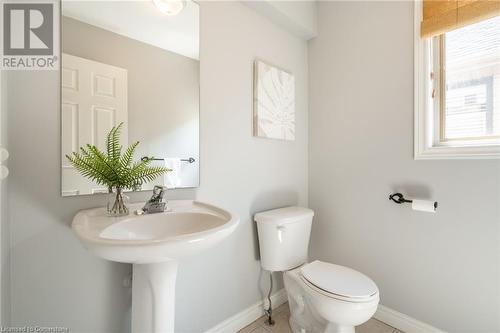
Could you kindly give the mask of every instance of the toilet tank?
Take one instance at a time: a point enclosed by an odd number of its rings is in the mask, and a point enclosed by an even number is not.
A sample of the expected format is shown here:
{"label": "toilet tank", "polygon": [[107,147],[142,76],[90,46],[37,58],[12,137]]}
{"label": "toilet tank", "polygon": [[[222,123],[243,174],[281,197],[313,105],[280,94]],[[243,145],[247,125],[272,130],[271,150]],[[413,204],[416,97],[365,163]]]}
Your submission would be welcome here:
{"label": "toilet tank", "polygon": [[257,224],[261,263],[262,267],[266,270],[273,271],[282,271],[289,270],[307,262],[308,256],[308,248],[312,221],[314,212],[308,208],[296,207],[287,207],[283,208],[266,211],[255,214],[254,219]]}

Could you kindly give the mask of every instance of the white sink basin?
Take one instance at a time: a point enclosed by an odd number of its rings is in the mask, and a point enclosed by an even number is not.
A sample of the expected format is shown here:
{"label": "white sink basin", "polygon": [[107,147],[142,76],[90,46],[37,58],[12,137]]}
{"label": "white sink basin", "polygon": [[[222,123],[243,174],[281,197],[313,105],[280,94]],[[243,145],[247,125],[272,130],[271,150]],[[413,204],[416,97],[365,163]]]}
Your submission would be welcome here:
{"label": "white sink basin", "polygon": [[[168,201],[169,212],[146,215],[133,215],[111,218],[107,216],[104,208],[93,209],[80,211],[73,220],[72,228],[85,247],[97,256],[108,260],[126,263],[158,263],[176,259],[189,255],[193,255],[212,247],[232,233],[238,224],[238,218],[225,210],[200,202],[185,200]],[[131,205],[131,211],[141,208],[142,205]]]}
{"label": "white sink basin", "polygon": [[[146,215],[132,215],[121,217],[108,217],[104,208],[91,209],[81,211],[73,218],[72,229],[86,248],[98,257],[112,261],[133,264],[132,305],[132,332],[163,333],[174,332],[175,290],[175,283],[177,271],[177,259],[191,255],[195,255],[212,247],[230,235],[236,228],[239,222],[238,217],[220,208],[200,202],[187,200],[168,201],[168,212]],[[142,204],[129,206],[131,211],[142,208]]]}

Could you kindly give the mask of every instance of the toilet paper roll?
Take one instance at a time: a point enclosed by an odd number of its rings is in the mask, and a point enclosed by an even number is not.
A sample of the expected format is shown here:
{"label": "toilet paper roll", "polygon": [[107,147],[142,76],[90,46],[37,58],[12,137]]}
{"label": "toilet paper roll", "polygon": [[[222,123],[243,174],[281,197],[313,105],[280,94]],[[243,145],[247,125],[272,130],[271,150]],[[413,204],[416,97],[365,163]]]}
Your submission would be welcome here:
{"label": "toilet paper roll", "polygon": [[418,211],[428,212],[435,213],[437,208],[437,202],[425,200],[413,200],[412,203],[412,209]]}

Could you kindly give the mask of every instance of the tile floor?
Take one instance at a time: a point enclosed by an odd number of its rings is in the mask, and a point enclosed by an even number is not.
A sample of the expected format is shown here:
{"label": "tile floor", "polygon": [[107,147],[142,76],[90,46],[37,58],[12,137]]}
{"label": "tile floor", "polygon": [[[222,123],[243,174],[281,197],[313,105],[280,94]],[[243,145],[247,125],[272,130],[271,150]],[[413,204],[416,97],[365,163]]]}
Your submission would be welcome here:
{"label": "tile floor", "polygon": [[[288,322],[289,316],[288,302],[273,310],[273,318],[275,321],[275,326],[268,326],[265,322],[267,318],[263,317],[260,318],[251,324],[239,331],[238,333],[292,333],[291,329]],[[368,322],[356,328],[356,333],[404,333],[375,319],[370,319]]]}

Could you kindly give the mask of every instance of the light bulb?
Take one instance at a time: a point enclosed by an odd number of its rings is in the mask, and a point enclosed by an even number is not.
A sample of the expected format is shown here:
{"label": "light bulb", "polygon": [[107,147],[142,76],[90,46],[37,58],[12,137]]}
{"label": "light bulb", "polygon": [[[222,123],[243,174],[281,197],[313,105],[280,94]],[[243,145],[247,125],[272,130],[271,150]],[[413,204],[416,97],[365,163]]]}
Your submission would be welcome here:
{"label": "light bulb", "polygon": [[171,16],[179,14],[184,8],[185,6],[185,1],[183,0],[153,0],[153,2],[159,10],[163,13],[167,15],[171,15]]}

